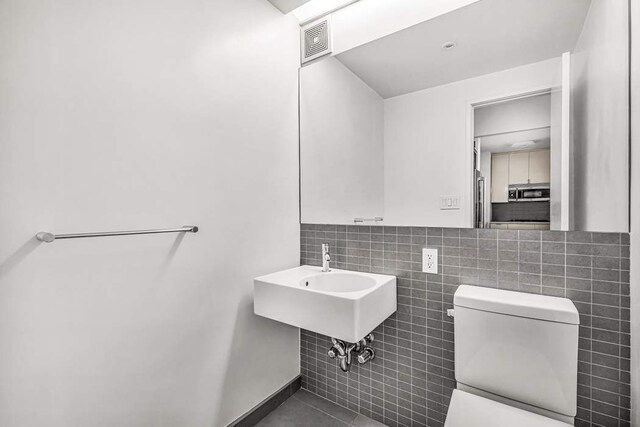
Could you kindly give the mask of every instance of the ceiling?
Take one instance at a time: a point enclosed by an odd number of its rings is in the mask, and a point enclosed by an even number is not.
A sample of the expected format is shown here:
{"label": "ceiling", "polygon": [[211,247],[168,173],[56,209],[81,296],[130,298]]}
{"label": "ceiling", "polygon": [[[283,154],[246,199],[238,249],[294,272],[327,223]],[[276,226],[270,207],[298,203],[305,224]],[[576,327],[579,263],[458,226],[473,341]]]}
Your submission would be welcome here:
{"label": "ceiling", "polygon": [[[564,52],[573,50],[580,34],[591,0],[481,0],[469,5],[337,55],[337,58],[384,98],[392,97],[481,75],[499,71],[559,56]],[[444,50],[441,45],[450,41],[456,42],[456,49]]]}
{"label": "ceiling", "polygon": [[310,1],[311,0],[267,0],[285,14],[290,12],[300,6]]}
{"label": "ceiling", "polygon": [[[541,149],[550,147],[550,127],[520,131],[482,137],[480,138],[481,144],[481,152],[489,152],[494,153]],[[511,146],[515,143],[534,140],[534,145],[519,148]]]}

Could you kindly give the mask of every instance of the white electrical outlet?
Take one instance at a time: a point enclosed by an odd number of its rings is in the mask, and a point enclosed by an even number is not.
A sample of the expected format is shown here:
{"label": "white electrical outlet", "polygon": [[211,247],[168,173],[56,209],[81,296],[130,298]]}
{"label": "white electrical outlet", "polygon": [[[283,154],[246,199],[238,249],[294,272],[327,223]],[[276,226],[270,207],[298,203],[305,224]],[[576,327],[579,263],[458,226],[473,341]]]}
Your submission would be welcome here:
{"label": "white electrical outlet", "polygon": [[438,249],[423,248],[422,252],[422,256],[423,264],[422,271],[426,273],[434,274],[438,273]]}

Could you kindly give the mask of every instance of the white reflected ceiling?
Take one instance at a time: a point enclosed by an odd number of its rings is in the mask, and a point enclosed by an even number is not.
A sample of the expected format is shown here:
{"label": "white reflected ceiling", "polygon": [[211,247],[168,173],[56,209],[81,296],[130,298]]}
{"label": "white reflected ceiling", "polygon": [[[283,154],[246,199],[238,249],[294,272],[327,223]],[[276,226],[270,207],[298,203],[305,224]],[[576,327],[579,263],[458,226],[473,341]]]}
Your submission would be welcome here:
{"label": "white reflected ceiling", "polygon": [[[541,149],[550,147],[550,127],[545,128],[520,131],[481,137],[481,151],[494,153]],[[518,143],[532,140],[535,144],[523,147],[513,147],[513,143]]]}
{"label": "white reflected ceiling", "polygon": [[[340,54],[336,57],[383,97],[387,98],[555,57],[573,49],[580,34],[591,0],[483,0]],[[458,43],[454,50],[445,50],[440,46],[449,41]]]}

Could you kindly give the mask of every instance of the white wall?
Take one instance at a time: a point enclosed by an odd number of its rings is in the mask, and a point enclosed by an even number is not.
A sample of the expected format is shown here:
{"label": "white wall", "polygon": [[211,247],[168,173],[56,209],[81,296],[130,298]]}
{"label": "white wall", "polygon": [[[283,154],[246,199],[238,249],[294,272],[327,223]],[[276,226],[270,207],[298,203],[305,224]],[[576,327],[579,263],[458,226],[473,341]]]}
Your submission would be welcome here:
{"label": "white wall", "polygon": [[275,6],[284,13],[288,13],[310,1],[311,0],[268,0]]}
{"label": "white wall", "polygon": [[631,45],[632,49],[631,76],[632,113],[631,126],[632,146],[631,169],[631,262],[630,268],[631,280],[631,377],[632,414],[631,424],[636,426],[640,425],[640,406],[639,402],[640,392],[640,3],[631,1],[631,10],[632,36]]}
{"label": "white wall", "polygon": [[412,26],[470,4],[479,0],[390,0],[362,0],[332,14],[333,52],[337,54]]}
{"label": "white wall", "polygon": [[[470,227],[472,223],[472,140],[470,134],[470,105],[475,103],[545,88],[552,88],[561,60],[557,58],[453,83],[385,100],[385,224],[405,224],[441,227]],[[460,195],[461,210],[439,210],[440,195]]]}
{"label": "white wall", "polygon": [[300,69],[300,114],[301,148],[301,210],[303,223],[352,224],[355,217],[370,218],[383,215],[384,184],[383,135],[383,99],[339,61],[333,57],[329,57]]}
{"label": "white wall", "polygon": [[628,6],[627,1],[593,0],[581,34],[572,57],[572,97],[575,188],[574,209],[575,229],[592,231],[615,232],[627,231],[629,222],[628,207],[629,182],[628,133]]}
{"label": "white wall", "polygon": [[[562,88],[556,88],[550,93],[550,157],[551,161],[550,180],[550,226],[551,230],[562,230],[562,210],[563,206],[562,199],[562,185],[563,181],[562,166],[562,125]],[[561,81],[561,76],[559,75],[557,80]]]}
{"label": "white wall", "polygon": [[[255,316],[252,311],[252,277],[297,264],[299,255],[297,136],[298,25],[264,0],[148,0],[84,1],[8,0],[0,2],[0,251],[0,424],[4,427],[57,426],[223,426],[299,374],[298,330]],[[38,244],[33,237],[37,231],[70,232],[168,227],[199,224],[199,234],[78,239]]]}
{"label": "white wall", "polygon": [[513,100],[476,108],[474,112],[474,132],[476,136],[489,135],[533,129],[546,127],[550,127],[550,95],[539,95],[516,100]]}

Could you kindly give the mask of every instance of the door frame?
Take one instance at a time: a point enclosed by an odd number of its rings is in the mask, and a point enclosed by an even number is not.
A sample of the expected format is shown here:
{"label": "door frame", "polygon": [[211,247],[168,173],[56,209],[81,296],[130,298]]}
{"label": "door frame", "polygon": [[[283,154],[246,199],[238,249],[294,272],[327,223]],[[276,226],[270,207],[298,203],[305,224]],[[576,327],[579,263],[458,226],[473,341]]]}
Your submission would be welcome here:
{"label": "door frame", "polygon": [[[467,222],[470,228],[475,228],[475,209],[474,202],[475,184],[473,158],[475,131],[475,117],[474,113],[476,108],[487,106],[540,95],[551,94],[554,88],[547,85],[529,88],[524,90],[513,91],[485,98],[470,100],[466,103],[466,134],[465,163],[467,164],[466,173],[466,181],[468,182],[466,199],[470,201],[469,204],[470,208],[468,213]],[[490,198],[491,191],[489,188],[487,192]]]}

